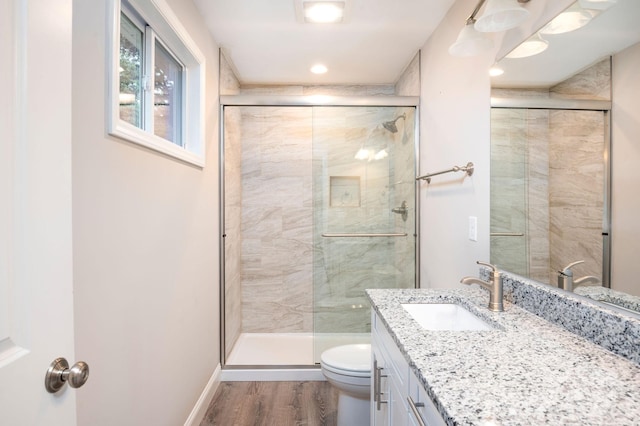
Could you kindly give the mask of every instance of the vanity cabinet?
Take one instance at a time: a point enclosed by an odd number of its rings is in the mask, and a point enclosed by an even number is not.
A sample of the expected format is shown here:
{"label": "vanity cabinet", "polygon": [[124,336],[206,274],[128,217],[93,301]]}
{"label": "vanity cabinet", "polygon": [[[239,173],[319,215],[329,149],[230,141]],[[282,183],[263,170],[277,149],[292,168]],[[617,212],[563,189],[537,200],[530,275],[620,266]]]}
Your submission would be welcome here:
{"label": "vanity cabinet", "polygon": [[372,354],[371,418],[372,426],[393,426],[416,425],[440,426],[445,424],[440,415],[416,376],[410,369],[407,362],[377,314],[373,311],[371,336]]}

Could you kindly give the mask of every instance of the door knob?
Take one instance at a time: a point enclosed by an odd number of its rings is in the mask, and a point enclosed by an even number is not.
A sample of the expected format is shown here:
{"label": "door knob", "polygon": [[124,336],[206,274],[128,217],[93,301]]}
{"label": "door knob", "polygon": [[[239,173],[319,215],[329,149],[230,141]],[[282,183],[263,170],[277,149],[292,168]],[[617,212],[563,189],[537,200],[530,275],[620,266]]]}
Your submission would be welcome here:
{"label": "door knob", "polygon": [[61,357],[54,360],[50,365],[46,373],[45,380],[45,388],[50,393],[55,393],[59,391],[67,381],[72,388],[77,388],[83,385],[88,380],[89,374],[89,365],[81,360],[69,368],[69,364],[66,359]]}

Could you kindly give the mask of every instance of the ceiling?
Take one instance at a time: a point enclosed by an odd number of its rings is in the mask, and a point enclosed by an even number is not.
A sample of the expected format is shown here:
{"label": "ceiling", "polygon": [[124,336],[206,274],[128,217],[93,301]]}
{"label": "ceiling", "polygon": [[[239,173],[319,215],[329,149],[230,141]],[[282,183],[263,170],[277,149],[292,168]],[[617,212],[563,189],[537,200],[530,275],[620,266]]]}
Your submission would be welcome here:
{"label": "ceiling", "polygon": [[[335,24],[305,24],[296,16],[296,3],[303,0],[193,0],[202,14],[213,37],[233,64],[242,84],[394,84],[402,72],[443,18],[455,0],[348,0],[346,22]],[[327,66],[329,70],[325,75],[315,75],[310,72],[311,66],[319,62]]]}

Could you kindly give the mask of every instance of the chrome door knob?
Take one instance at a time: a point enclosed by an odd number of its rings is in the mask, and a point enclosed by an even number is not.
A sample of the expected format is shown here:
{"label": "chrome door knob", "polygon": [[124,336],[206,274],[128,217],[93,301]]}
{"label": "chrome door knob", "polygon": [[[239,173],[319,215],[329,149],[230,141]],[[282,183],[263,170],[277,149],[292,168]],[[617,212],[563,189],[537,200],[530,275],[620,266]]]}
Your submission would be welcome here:
{"label": "chrome door knob", "polygon": [[45,388],[50,393],[55,393],[59,391],[67,381],[72,388],[77,388],[85,384],[89,376],[89,365],[81,360],[69,368],[69,364],[65,358],[57,358],[50,364],[45,377]]}

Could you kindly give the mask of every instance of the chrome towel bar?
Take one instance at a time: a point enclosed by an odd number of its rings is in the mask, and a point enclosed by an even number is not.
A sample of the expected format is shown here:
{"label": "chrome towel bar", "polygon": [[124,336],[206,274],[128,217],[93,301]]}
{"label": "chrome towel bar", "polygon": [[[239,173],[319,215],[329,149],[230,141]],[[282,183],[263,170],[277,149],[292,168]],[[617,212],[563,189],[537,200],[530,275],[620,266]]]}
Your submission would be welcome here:
{"label": "chrome towel bar", "polygon": [[431,173],[426,174],[422,176],[417,177],[416,180],[426,180],[429,184],[431,181],[431,177],[447,173],[462,171],[466,173],[468,176],[472,176],[474,171],[474,165],[472,162],[468,162],[466,166],[455,166],[452,168],[447,170]]}
{"label": "chrome towel bar", "polygon": [[490,233],[491,238],[492,237],[520,237],[524,236],[524,233],[506,232],[494,232]]}

